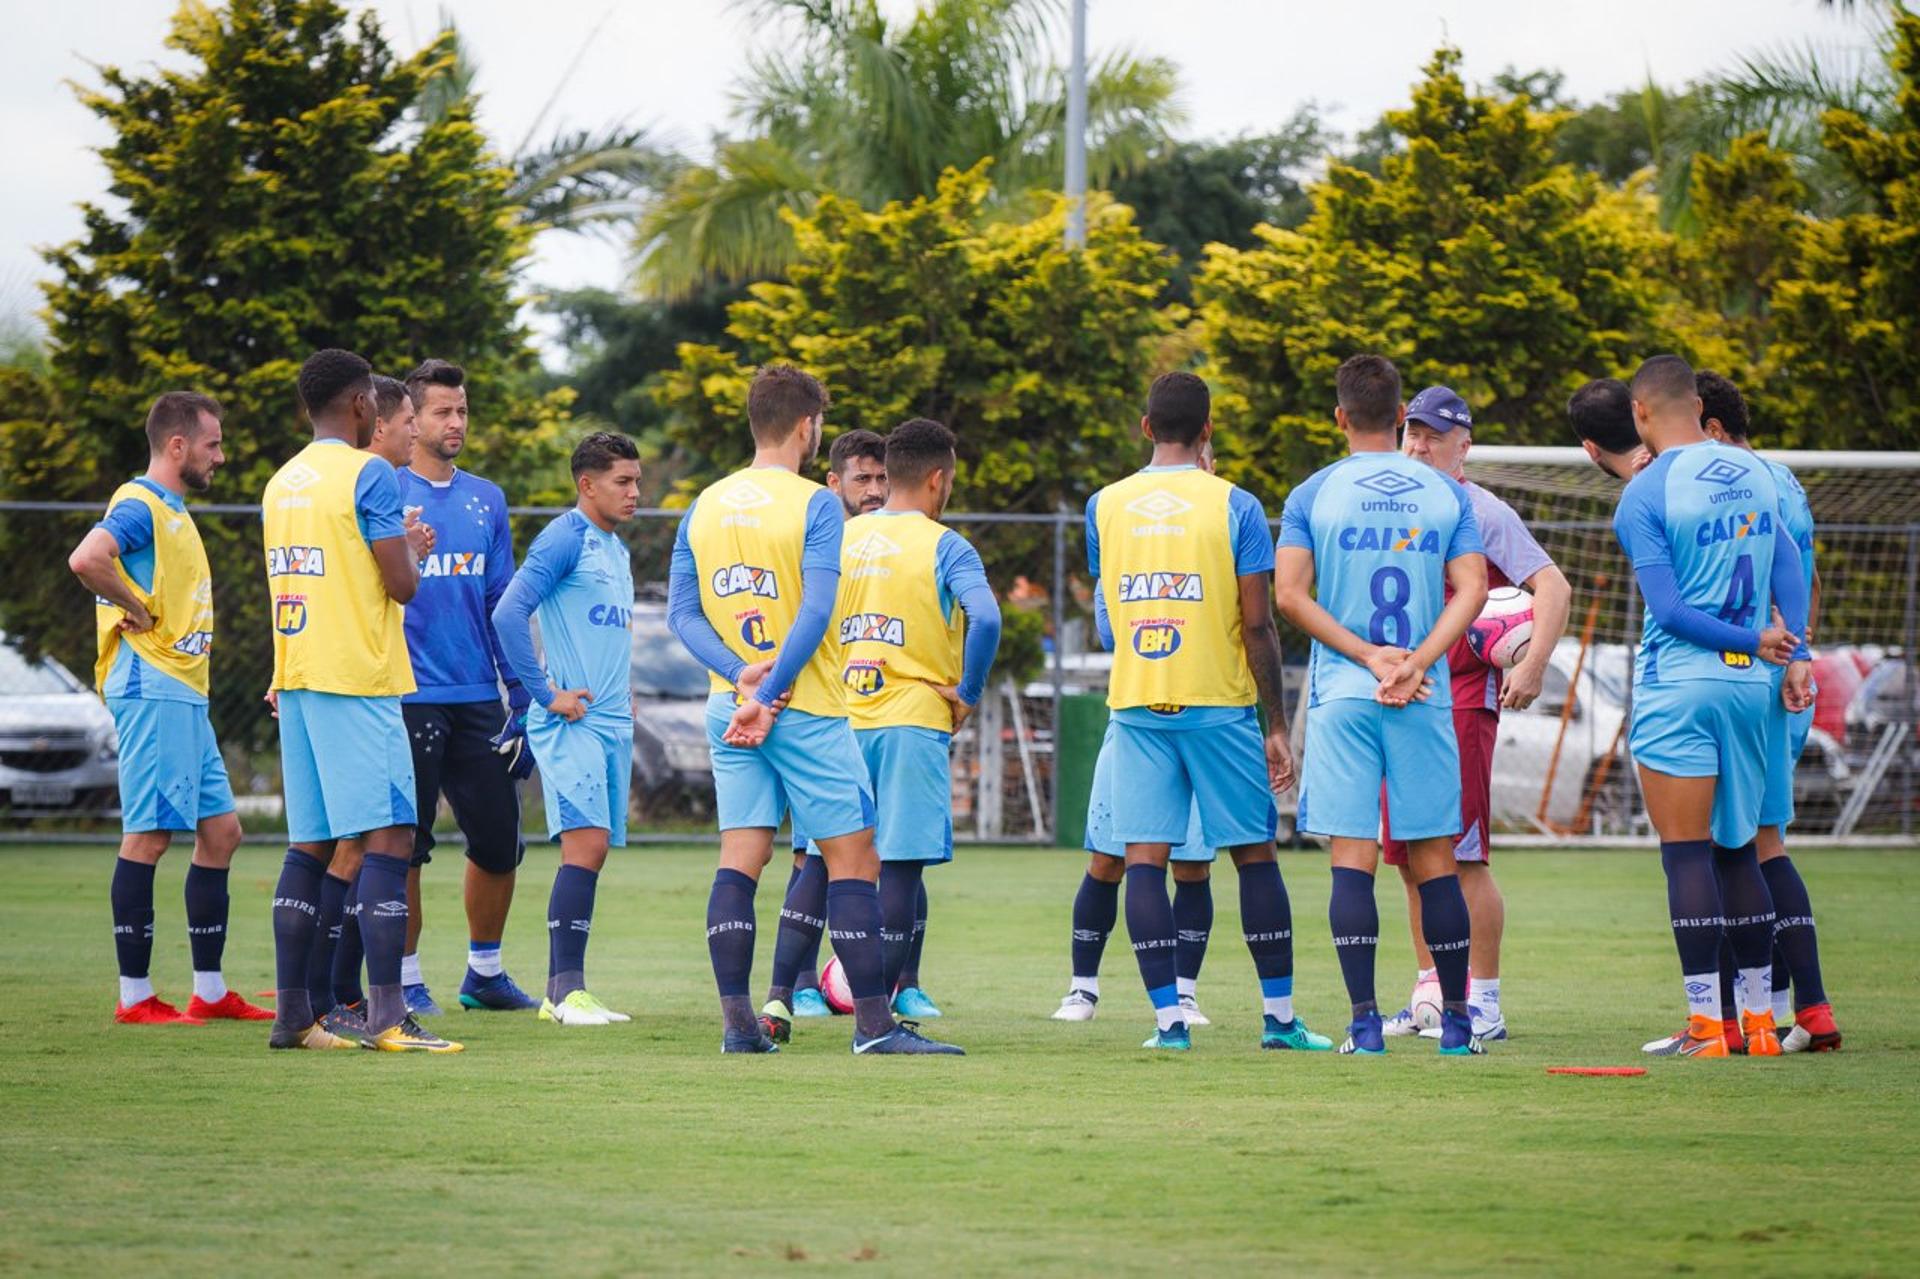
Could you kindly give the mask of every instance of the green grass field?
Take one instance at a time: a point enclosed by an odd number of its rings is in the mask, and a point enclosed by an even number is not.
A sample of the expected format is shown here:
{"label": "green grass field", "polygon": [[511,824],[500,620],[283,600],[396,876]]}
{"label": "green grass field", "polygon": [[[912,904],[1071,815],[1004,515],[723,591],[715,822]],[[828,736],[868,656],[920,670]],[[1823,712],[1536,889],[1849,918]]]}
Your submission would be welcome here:
{"label": "green grass field", "polygon": [[[1101,1019],[1081,1026],[1046,1020],[1064,989],[1067,912],[1082,860],[1069,852],[970,850],[935,875],[925,982],[949,1013],[936,1029],[971,1050],[964,1060],[854,1060],[844,1020],[800,1022],[792,1049],[770,1058],[722,1058],[702,928],[711,852],[637,849],[618,855],[602,881],[588,972],[595,991],[638,1017],[630,1026],[559,1031],[524,1016],[453,1014],[440,1024],[468,1044],[460,1057],[268,1053],[261,1025],[117,1029],[106,896],[109,850],[0,850],[0,1272],[253,1274],[273,1270],[608,1274],[855,1268],[865,1273],[1144,1273],[1203,1267],[1358,1274],[1644,1272],[1909,1274],[1920,1242],[1920,1030],[1908,1003],[1920,964],[1920,860],[1910,852],[1801,853],[1822,928],[1826,978],[1848,1039],[1839,1055],[1652,1064],[1643,1079],[1549,1078],[1548,1064],[1639,1064],[1639,1043],[1679,1023],[1675,969],[1657,857],[1640,853],[1510,853],[1499,864],[1510,907],[1504,1001],[1517,1037],[1481,1060],[1446,1060],[1400,1039],[1385,1060],[1259,1053],[1252,967],[1238,938],[1234,877],[1222,862],[1216,930],[1200,994],[1214,1021],[1186,1057],[1149,1056],[1137,1047],[1151,1025],[1124,940],[1110,946]],[[1289,853],[1303,1016],[1336,1038],[1345,1009],[1326,929],[1324,859]],[[235,865],[229,978],[246,993],[272,984],[268,897],[279,856],[248,848]],[[456,860],[442,857],[428,872],[427,972],[448,1003],[464,961]],[[543,910],[553,854],[531,853],[505,953],[525,985],[544,976]],[[164,997],[190,994],[179,891],[185,858],[162,863],[154,976]],[[1411,966],[1396,884],[1382,881],[1382,999],[1401,998]],[[769,962],[779,869],[761,896],[760,978]]]}

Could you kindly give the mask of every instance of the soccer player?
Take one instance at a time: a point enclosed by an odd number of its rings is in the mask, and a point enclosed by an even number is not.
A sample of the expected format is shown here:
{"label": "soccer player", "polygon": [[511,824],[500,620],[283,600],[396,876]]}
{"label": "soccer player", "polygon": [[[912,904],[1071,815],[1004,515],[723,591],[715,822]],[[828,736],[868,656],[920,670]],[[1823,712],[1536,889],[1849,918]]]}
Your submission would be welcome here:
{"label": "soccer player", "polygon": [[[782,907],[773,963],[773,986],[792,988],[791,1009],[794,1017],[825,1017],[833,1014],[818,986],[818,954],[825,923],[826,871],[818,856],[808,857],[805,833],[796,830],[793,835],[794,863]],[[878,510],[887,502],[888,492],[884,438],[872,431],[856,428],[841,433],[830,447],[827,487],[840,499],[847,520]],[[910,951],[910,964],[917,988],[917,949],[924,932],[925,905],[923,888],[918,931]],[[914,1015],[926,1016],[930,1001]]]}
{"label": "soccer player", "polygon": [[[262,499],[268,585],[272,601],[274,667],[270,695],[278,717],[290,847],[273,898],[278,1004],[270,1045],[275,1048],[351,1048],[363,1043],[387,1051],[457,1052],[462,1046],[426,1032],[407,1010],[399,977],[406,930],[406,881],[415,823],[413,769],[399,698],[414,687],[403,628],[402,607],[417,589],[419,561],[433,548],[431,528],[404,516],[393,468],[382,458],[362,450],[372,437],[376,396],[369,364],[356,354],[331,348],[311,355],[300,370],[297,389],[315,438],[271,478]],[[334,1035],[318,1024],[311,1007],[307,977],[324,871],[339,839],[365,839],[357,896],[368,978],[366,1040]]]}
{"label": "soccer player", "polygon": [[[1744,452],[1709,440],[1701,428],[1701,403],[1693,370],[1678,356],[1659,354],[1642,363],[1630,387],[1635,428],[1654,459],[1628,482],[1615,513],[1615,533],[1631,562],[1647,609],[1636,663],[1630,743],[1651,823],[1660,837],[1671,919],[1689,1009],[1688,1029],[1673,1040],[1668,1056],[1728,1056],[1718,958],[1723,929],[1739,970],[1740,1022],[1750,1056],[1779,1055],[1770,997],[1774,905],[1754,847],[1767,773],[1766,742],[1772,684],[1764,663],[1787,665],[1779,694],[1789,711],[1811,704],[1810,665],[1802,639],[1807,607],[1798,551],[1778,514],[1780,502],[1773,475]],[[1767,622],[1776,606],[1786,622]]]}
{"label": "soccer player", "polygon": [[[1502,709],[1525,710],[1539,695],[1550,659],[1567,623],[1572,591],[1567,580],[1508,504],[1465,477],[1464,467],[1471,446],[1472,414],[1464,399],[1445,386],[1422,389],[1407,405],[1401,451],[1455,479],[1469,496],[1486,560],[1489,589],[1520,584],[1533,594],[1533,636],[1526,656],[1507,673],[1479,658],[1463,637],[1445,655],[1451,683],[1453,729],[1458,743],[1462,791],[1461,831],[1452,847],[1471,922],[1469,1001],[1473,1035],[1485,1042],[1506,1039],[1507,1029],[1500,1002],[1500,945],[1504,929],[1504,902],[1491,871],[1491,790],[1494,752]],[[1398,869],[1406,891],[1410,927],[1419,969],[1414,988],[1434,977],[1434,966],[1423,940],[1418,886],[1408,863],[1406,842],[1393,837],[1390,807],[1383,796],[1383,859]],[[1410,1005],[1383,1023],[1384,1034],[1403,1035],[1418,1031]]]}
{"label": "soccer player", "polygon": [[[548,906],[549,976],[538,1018],[563,1026],[602,1025],[631,1021],[586,990],[584,967],[598,879],[611,847],[625,847],[633,748],[631,618],[634,596],[630,553],[614,530],[637,510],[641,468],[635,443],[622,434],[599,432],[582,439],[570,457],[578,498],[576,506],[543,528],[492,613],[494,627],[516,679],[532,698],[525,725],[527,742],[540,768],[549,836],[562,848]],[[535,654],[530,622],[537,613],[546,662],[544,670]]]}
{"label": "soccer player", "polygon": [[[938,422],[916,417],[897,426],[887,435],[885,461],[890,495],[884,508],[847,523],[835,622],[843,655],[848,714],[876,799],[875,848],[881,860],[878,882],[884,990],[893,993],[893,1009],[904,1017],[941,1015],[924,992],[902,982],[909,950],[925,936],[925,868],[952,860],[950,739],[979,702],[998,646],[1002,620],[979,555],[963,536],[938,522],[951,495],[956,461],[954,434]],[[777,997],[762,1009],[762,1026],[777,1043],[790,1037],[791,1012]]]}
{"label": "soccer player", "polygon": [[[1756,842],[1759,863],[1775,905],[1774,1021],[1793,1023],[1781,1039],[1782,1052],[1838,1050],[1842,1038],[1823,988],[1818,947],[1809,894],[1784,845],[1784,831],[1794,816],[1793,775],[1812,726],[1813,706],[1790,713],[1779,695],[1784,668],[1768,666],[1774,684],[1767,727],[1767,777]],[[1766,459],[1781,498],[1780,519],[1800,554],[1807,601],[1806,641],[1810,644],[1816,626],[1821,590],[1815,561],[1814,522],[1805,490],[1788,467]],[[1710,439],[1753,453],[1747,406],[1737,386],[1720,374],[1699,370],[1695,385],[1702,402],[1702,427]],[[1722,984],[1725,999],[1730,957],[1723,945]]]}
{"label": "soccer player", "polygon": [[[1165,882],[1172,845],[1186,837],[1196,799],[1211,840],[1227,847],[1238,869],[1243,931],[1261,986],[1264,1048],[1322,1050],[1332,1043],[1308,1030],[1292,1009],[1293,959],[1290,906],[1273,850],[1278,815],[1272,794],[1292,784],[1294,771],[1282,694],[1281,655],[1270,595],[1273,563],[1264,512],[1256,498],[1197,466],[1198,452],[1213,434],[1207,385],[1191,373],[1173,372],[1155,379],[1140,429],[1154,446],[1149,466],[1093,494],[1086,507],[1087,559],[1117,642],[1108,699],[1115,721],[1113,835],[1126,846],[1126,922],[1157,1025],[1145,1048],[1180,1051],[1191,1047],[1189,1026],[1177,995],[1177,929]],[[1258,699],[1268,716],[1264,742],[1255,705]]]}
{"label": "soccer player", "polygon": [[[229,865],[242,836],[227,772],[208,717],[209,657],[215,627],[210,569],[184,495],[206,490],[223,461],[221,407],[208,396],[176,390],[157,397],[145,421],[151,456],[145,474],[118,487],[101,519],[70,554],[68,567],[96,597],[96,686],[113,714],[119,742],[123,838],[110,889],[120,992],[115,1018],[121,1024],[201,1024],[211,1019],[269,1020],[274,1016],[226,987],[221,962],[227,929]],[[151,981],[154,869],[176,832],[192,832],[194,848],[185,881],[185,908],[195,990],[185,1013],[158,998]]]}
{"label": "soccer player", "polygon": [[[365,1032],[364,994],[359,983],[363,955],[357,914],[351,904],[365,849],[358,838],[339,839],[322,881],[317,924],[308,969],[309,1002],[322,1027],[333,1034],[355,1036]],[[417,433],[415,417],[403,382],[374,374],[375,425],[365,451],[380,457],[398,470],[412,459]]]}
{"label": "soccer player", "polygon": [[708,905],[707,936],[724,1023],[722,1052],[763,1053],[779,1049],[758,1020],[748,991],[755,936],[754,895],[777,829],[790,805],[796,824],[819,846],[829,881],[824,915],[855,1004],[852,1049],[857,1055],[959,1052],[894,1021],[884,985],[871,783],[848,721],[841,682],[840,643],[829,630],[840,573],[841,507],[832,493],[798,474],[817,453],[828,396],[815,378],[790,366],[772,365],[758,370],[748,390],[747,413],[756,448],[753,463],[705,488],[678,526],[670,576],[669,620],[680,641],[714,674],[707,715],[722,849]]}
{"label": "soccer player", "polygon": [[[434,847],[433,814],[443,793],[465,838],[464,900],[469,932],[468,963],[459,994],[461,1007],[474,1010],[522,1011],[540,1006],[505,973],[500,948],[524,849],[516,780],[530,773],[534,758],[524,745],[529,696],[495,636],[491,618],[516,570],[505,495],[499,486],[455,465],[469,434],[468,400],[464,370],[449,361],[431,358],[407,375],[409,410],[417,415],[419,438],[410,466],[399,473],[403,501],[436,530],[436,548],[423,567],[420,590],[406,611],[407,637],[419,688],[402,700],[414,752],[418,820],[410,902],[418,903],[418,878]],[[403,985],[415,1012],[437,1012],[420,970],[416,947],[421,918],[414,904],[408,955],[403,960]],[[506,689],[507,709],[501,709],[499,687]]]}
{"label": "soccer player", "polygon": [[1382,356],[1357,354],[1338,369],[1336,421],[1348,440],[1349,454],[1295,486],[1284,505],[1277,552],[1276,586],[1281,613],[1312,637],[1308,729],[1297,823],[1302,830],[1331,836],[1332,889],[1328,917],[1353,1012],[1343,1053],[1373,1055],[1386,1051],[1374,980],[1379,925],[1374,886],[1384,787],[1420,898],[1422,933],[1438,974],[1443,1000],[1440,1053],[1452,1056],[1485,1051],[1473,1034],[1468,999],[1470,920],[1453,853],[1462,818],[1459,751],[1451,714],[1451,680],[1445,656],[1478,614],[1486,597],[1486,570],[1471,500],[1456,480],[1396,451],[1396,430],[1405,416],[1398,371]]}
{"label": "soccer player", "polygon": [[1601,471],[1622,482],[1629,480],[1652,461],[1652,455],[1641,440],[1634,423],[1631,394],[1626,384],[1617,379],[1605,378],[1591,381],[1578,389],[1568,402],[1569,420],[1585,452]]}

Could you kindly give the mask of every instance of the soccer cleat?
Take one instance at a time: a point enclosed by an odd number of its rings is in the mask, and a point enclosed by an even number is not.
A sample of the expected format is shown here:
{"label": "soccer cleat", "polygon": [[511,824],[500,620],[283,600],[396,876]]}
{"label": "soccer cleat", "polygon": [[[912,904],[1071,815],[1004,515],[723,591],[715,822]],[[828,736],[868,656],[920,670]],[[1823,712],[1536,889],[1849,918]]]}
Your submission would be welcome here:
{"label": "soccer cleat", "polygon": [[600,1025],[611,1024],[608,1018],[594,1006],[583,990],[575,990],[567,995],[557,1004],[549,999],[543,1000],[538,1013],[539,1020],[565,1026]]}
{"label": "soccer cleat", "polygon": [[776,999],[768,1001],[761,1011],[759,1018],[759,1024],[764,1035],[778,1045],[790,1043],[792,1012],[784,1002]]}
{"label": "soccer cleat", "polygon": [[1842,1045],[1842,1036],[1833,1018],[1830,1004],[1824,1002],[1798,1011],[1794,1025],[1781,1040],[1781,1049],[1785,1053],[1837,1051]]}
{"label": "soccer cleat", "polygon": [[1350,1055],[1385,1055],[1383,1020],[1379,1013],[1375,1011],[1353,1019],[1349,1025],[1347,1038],[1338,1049],[1338,1053]]}
{"label": "soccer cleat", "polygon": [[1098,996],[1084,990],[1074,989],[1061,1001],[1060,1007],[1051,1014],[1051,1019],[1074,1022],[1085,1022],[1093,1020],[1097,1010]]}
{"label": "soccer cleat", "polygon": [[1420,1033],[1420,1028],[1409,1006],[1383,1020],[1381,1032],[1383,1036],[1411,1036]]}
{"label": "soccer cleat", "polygon": [[273,1012],[250,1003],[235,991],[229,990],[217,1001],[205,1001],[196,994],[192,997],[186,1010],[186,1016],[203,1020],[271,1021],[276,1016]]}
{"label": "soccer cleat", "polygon": [[1196,997],[1191,995],[1181,995],[1179,999],[1179,1004],[1187,1022],[1190,1027],[1210,1025],[1210,1020],[1199,1010]]}
{"label": "soccer cleat", "polygon": [[1191,1047],[1190,1031],[1186,1023],[1176,1023],[1171,1028],[1158,1030],[1142,1044],[1142,1049],[1149,1049],[1175,1051],[1188,1051]]}
{"label": "soccer cleat", "polygon": [[337,1004],[320,1018],[320,1026],[334,1035],[358,1039],[364,1037],[367,1032],[365,999],[349,1004]]}
{"label": "soccer cleat", "polygon": [[632,1021],[632,1017],[628,1014],[611,1009],[595,996],[583,989],[577,993],[583,998],[587,1005],[604,1017],[608,1023],[627,1023]]}
{"label": "soccer cleat", "polygon": [[463,1044],[448,1040],[427,1030],[419,1024],[412,1013],[408,1013],[400,1023],[364,1040],[365,1046],[378,1051],[391,1052],[408,1052],[413,1051],[442,1054],[463,1052]]}
{"label": "soccer cleat", "polygon": [[1483,1055],[1486,1051],[1484,1044],[1473,1034],[1471,1016],[1448,1010],[1442,1010],[1439,1055],[1453,1056]]}
{"label": "soccer cleat", "polygon": [[505,972],[489,976],[479,975],[469,968],[463,981],[458,997],[459,1004],[466,1010],[507,1011],[533,1010],[539,1008],[539,1001],[526,994]]}
{"label": "soccer cleat", "polygon": [[724,1034],[721,1050],[722,1054],[755,1054],[776,1053],[780,1050],[779,1045],[757,1026],[751,1034],[728,1028]]}
{"label": "soccer cleat", "polygon": [[792,1013],[795,1018],[831,1017],[835,1014],[823,995],[816,987],[794,991],[792,1003]]}
{"label": "soccer cleat", "polygon": [[314,1050],[357,1049],[365,1042],[362,1038],[337,1035],[324,1028],[318,1021],[302,1030],[288,1031],[276,1026],[270,1034],[269,1049],[282,1050],[301,1049]]}
{"label": "soccer cleat", "polygon": [[1729,1056],[1725,1031],[1718,1019],[1697,1015],[1690,1017],[1687,1027],[1677,1034],[1643,1045],[1642,1051],[1648,1055],[1661,1056],[1721,1058]]}
{"label": "soccer cleat", "polygon": [[1264,1015],[1261,1049],[1265,1050],[1330,1051],[1333,1047],[1332,1039],[1309,1030],[1303,1020],[1297,1017],[1289,1023],[1282,1023],[1272,1015]]}
{"label": "soccer cleat", "polygon": [[915,986],[904,988],[897,992],[890,1008],[897,1016],[913,1019],[930,1019],[942,1017],[942,1012],[921,988]]}
{"label": "soccer cleat", "polygon": [[434,1000],[428,987],[423,983],[403,985],[403,994],[409,1014],[416,1016],[442,1016],[443,1011]]}
{"label": "soccer cleat", "polygon": [[1751,1057],[1771,1057],[1781,1055],[1782,1049],[1773,1022],[1771,1010],[1761,1013],[1744,1012],[1740,1023],[1745,1035],[1744,1053]]}
{"label": "soccer cleat", "polygon": [[[1506,1039],[1508,1035],[1503,1015],[1498,1013],[1489,1018],[1476,1006],[1470,1006],[1472,1030],[1473,1037],[1483,1042],[1489,1042]],[[1418,1033],[1421,1038],[1438,1040],[1444,1033],[1439,1025],[1431,1028],[1420,1029]]]}
{"label": "soccer cleat", "polygon": [[1724,1016],[1721,1021],[1722,1033],[1727,1045],[1728,1055],[1747,1055],[1747,1043],[1738,1019]]}
{"label": "soccer cleat", "polygon": [[130,1006],[116,1004],[115,1021],[120,1024],[143,1025],[158,1025],[169,1024],[198,1026],[206,1024],[203,1018],[182,1011],[160,1000],[155,994]]}
{"label": "soccer cleat", "polygon": [[919,1034],[916,1022],[902,1021],[889,1033],[863,1040],[855,1033],[851,1050],[854,1055],[965,1055],[963,1049],[955,1045],[933,1040]]}

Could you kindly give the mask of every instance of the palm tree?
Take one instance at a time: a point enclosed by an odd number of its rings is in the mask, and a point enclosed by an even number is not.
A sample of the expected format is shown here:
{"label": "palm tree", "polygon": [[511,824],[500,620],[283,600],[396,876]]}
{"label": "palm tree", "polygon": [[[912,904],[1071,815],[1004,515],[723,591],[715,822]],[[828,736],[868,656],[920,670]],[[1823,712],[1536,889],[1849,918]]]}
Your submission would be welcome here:
{"label": "palm tree", "polygon": [[[1064,156],[1065,70],[1047,58],[1047,23],[1059,13],[1059,0],[927,0],[906,20],[889,21],[875,0],[745,0],[756,24],[794,33],[775,51],[757,56],[735,94],[735,115],[747,136],[717,139],[712,163],[688,166],[645,210],[637,230],[641,282],[650,291],[676,297],[709,280],[773,275],[790,262],[794,243],[780,210],[808,211],[823,192],[846,195],[869,207],[932,193],[942,170],[992,158],[998,198],[1009,203],[1035,188],[1058,186]],[[1089,174],[1096,183],[1136,168],[1180,117],[1175,68],[1164,60],[1112,52],[1089,69]]]}
{"label": "palm tree", "polygon": [[[686,165],[675,151],[656,142],[648,129],[620,122],[597,129],[558,130],[538,144],[534,140],[583,57],[605,24],[605,17],[587,35],[517,147],[504,158],[515,175],[508,194],[520,206],[522,221],[538,230],[590,231],[630,222],[640,213],[644,193],[665,189]],[[449,57],[424,87],[417,110],[424,121],[437,121],[459,106],[470,107],[476,96],[478,65],[461,39],[450,12],[442,10],[439,39],[446,42]]]}

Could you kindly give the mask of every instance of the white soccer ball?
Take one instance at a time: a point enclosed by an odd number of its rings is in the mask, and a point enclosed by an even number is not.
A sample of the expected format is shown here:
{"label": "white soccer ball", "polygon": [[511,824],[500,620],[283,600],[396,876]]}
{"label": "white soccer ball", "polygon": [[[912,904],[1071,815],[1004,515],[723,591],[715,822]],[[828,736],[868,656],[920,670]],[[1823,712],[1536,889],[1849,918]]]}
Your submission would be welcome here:
{"label": "white soccer ball", "polygon": [[1409,1008],[1419,1029],[1436,1029],[1440,1026],[1443,1007],[1441,988],[1436,975],[1421,979],[1414,988],[1409,998]]}
{"label": "white soccer ball", "polygon": [[1521,587],[1508,586],[1490,590],[1485,606],[1467,631],[1467,640],[1474,654],[1487,664],[1502,669],[1511,668],[1524,659],[1531,640],[1533,627],[1533,597]]}
{"label": "white soccer ball", "polygon": [[825,1000],[834,1012],[844,1015],[852,1013],[854,1008],[853,999],[843,966],[837,956],[832,956],[819,971],[820,989]]}

